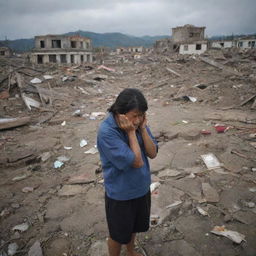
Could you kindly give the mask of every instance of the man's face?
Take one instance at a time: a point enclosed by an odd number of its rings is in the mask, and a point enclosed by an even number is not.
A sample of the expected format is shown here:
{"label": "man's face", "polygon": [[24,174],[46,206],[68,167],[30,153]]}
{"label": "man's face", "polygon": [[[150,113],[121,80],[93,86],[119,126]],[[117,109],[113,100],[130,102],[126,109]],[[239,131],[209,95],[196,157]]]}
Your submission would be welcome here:
{"label": "man's face", "polygon": [[140,125],[141,125],[144,120],[145,113],[137,110],[132,110],[128,112],[125,115],[129,120],[134,125],[135,129],[138,129]]}

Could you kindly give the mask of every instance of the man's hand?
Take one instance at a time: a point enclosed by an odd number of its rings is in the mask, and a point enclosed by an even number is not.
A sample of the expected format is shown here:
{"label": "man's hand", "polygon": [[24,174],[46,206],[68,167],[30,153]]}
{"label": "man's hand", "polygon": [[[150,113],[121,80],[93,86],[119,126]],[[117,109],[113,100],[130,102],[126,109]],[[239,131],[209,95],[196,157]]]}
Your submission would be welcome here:
{"label": "man's hand", "polygon": [[117,117],[117,122],[119,127],[128,133],[128,132],[135,131],[135,128],[133,124],[126,116],[122,114],[118,114]]}

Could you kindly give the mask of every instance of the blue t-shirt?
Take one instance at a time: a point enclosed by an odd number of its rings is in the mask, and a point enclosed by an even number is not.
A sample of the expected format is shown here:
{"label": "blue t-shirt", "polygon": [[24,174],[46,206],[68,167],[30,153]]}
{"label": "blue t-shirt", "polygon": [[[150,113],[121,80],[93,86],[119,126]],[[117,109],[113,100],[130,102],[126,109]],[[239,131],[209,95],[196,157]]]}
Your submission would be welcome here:
{"label": "blue t-shirt", "polygon": [[[129,146],[128,136],[126,132],[119,128],[112,113],[109,114],[109,115],[101,124],[98,131],[97,142],[97,146],[99,151],[102,164],[104,180],[105,189],[108,197],[117,200],[129,200],[143,196],[150,190],[151,179],[149,163],[146,154],[143,142],[142,137],[137,130],[136,133],[141,150],[142,157],[144,164],[141,168],[136,168],[132,167],[135,157],[135,155]],[[146,128],[148,133],[157,146],[157,143],[147,126]]]}

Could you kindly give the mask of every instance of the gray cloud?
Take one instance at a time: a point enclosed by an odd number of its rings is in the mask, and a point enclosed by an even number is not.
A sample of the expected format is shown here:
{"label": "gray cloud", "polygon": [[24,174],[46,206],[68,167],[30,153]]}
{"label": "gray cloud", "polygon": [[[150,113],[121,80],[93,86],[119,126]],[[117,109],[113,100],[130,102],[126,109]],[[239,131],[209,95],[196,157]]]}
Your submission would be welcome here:
{"label": "gray cloud", "polygon": [[156,35],[165,34],[170,35],[171,27],[180,26],[186,24],[193,24],[199,26],[206,26],[206,34],[210,36],[218,34],[245,33],[255,33],[256,13],[256,2],[252,0],[171,0],[81,0],[6,0],[0,0],[0,7],[1,11],[0,20],[0,40],[6,36],[10,39],[21,38],[27,38],[42,34],[55,34],[78,30],[83,30],[103,33],[106,32],[120,32],[137,36],[146,35]]}

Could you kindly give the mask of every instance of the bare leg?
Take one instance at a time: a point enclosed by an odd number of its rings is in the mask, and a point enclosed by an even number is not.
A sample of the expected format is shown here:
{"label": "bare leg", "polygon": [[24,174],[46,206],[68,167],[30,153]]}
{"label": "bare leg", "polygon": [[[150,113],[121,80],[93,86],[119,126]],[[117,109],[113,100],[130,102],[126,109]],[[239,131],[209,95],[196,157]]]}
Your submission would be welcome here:
{"label": "bare leg", "polygon": [[109,255],[112,256],[120,256],[121,246],[121,244],[115,241],[110,238],[108,238],[108,245]]}
{"label": "bare leg", "polygon": [[142,255],[134,251],[134,245],[136,233],[133,233],[132,236],[132,238],[130,242],[126,245],[127,251],[127,255],[130,256],[142,256]]}

